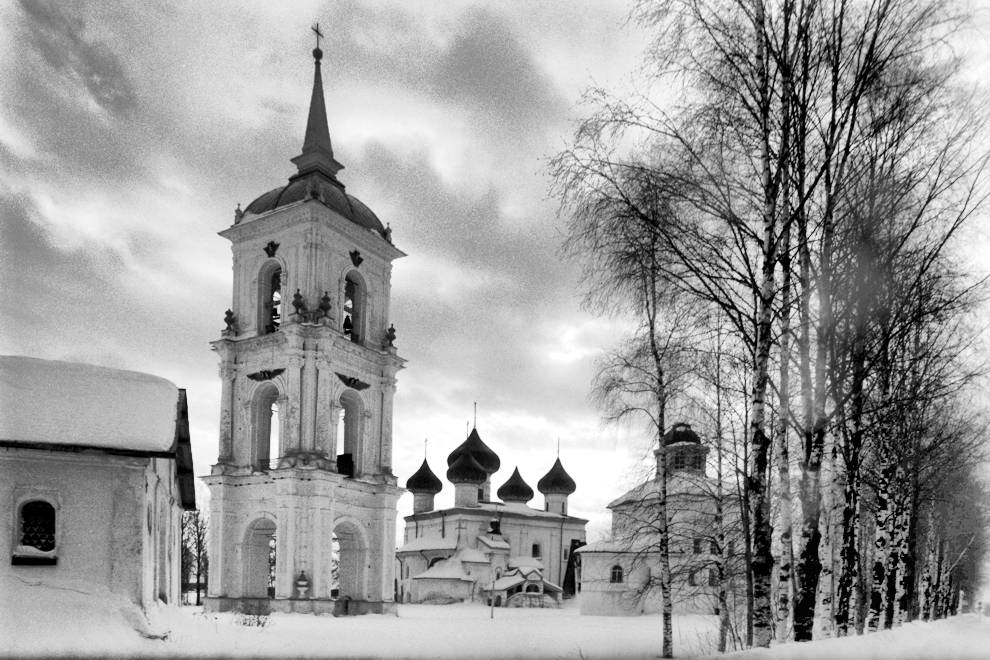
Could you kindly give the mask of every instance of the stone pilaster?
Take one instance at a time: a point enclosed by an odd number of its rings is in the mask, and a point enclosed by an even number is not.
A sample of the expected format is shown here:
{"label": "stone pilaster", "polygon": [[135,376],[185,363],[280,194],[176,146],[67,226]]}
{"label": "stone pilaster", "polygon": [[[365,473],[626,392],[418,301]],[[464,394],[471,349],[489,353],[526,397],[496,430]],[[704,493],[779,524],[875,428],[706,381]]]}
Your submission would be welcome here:
{"label": "stone pilaster", "polygon": [[307,345],[303,353],[302,376],[302,387],[300,403],[301,429],[300,450],[311,453],[315,447],[315,432],[317,408],[316,391],[316,383],[317,379],[316,370],[316,361],[312,345]]}

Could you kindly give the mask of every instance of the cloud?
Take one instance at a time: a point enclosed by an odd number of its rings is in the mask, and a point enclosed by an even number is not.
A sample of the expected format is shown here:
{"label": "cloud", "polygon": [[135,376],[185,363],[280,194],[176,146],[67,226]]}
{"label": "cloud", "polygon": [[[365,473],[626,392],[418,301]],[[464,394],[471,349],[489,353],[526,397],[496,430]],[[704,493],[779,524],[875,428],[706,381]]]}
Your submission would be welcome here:
{"label": "cloud", "polygon": [[107,44],[87,38],[85,21],[81,17],[69,13],[80,8],[74,3],[45,2],[34,0],[21,0],[20,5],[27,17],[27,28],[32,44],[52,70],[65,82],[82,85],[95,103],[113,115],[120,117],[129,115],[137,106],[137,97],[132,84],[117,54]]}
{"label": "cloud", "polygon": [[430,82],[432,91],[437,99],[452,101],[470,110],[475,118],[501,134],[533,134],[564,114],[565,103],[551,79],[538,67],[529,51],[505,18],[488,10],[476,8],[465,13],[460,22],[459,29],[449,47],[442,53],[433,70]]}

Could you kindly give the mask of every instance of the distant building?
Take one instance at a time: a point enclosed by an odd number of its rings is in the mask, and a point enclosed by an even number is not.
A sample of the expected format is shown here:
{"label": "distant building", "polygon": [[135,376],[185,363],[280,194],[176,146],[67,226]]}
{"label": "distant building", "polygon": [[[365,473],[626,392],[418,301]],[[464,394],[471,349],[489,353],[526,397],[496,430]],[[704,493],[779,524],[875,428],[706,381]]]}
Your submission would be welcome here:
{"label": "distant building", "polygon": [[178,605],[180,593],[180,527],[182,511],[196,508],[185,392],[164,379],[148,375],[75,363],[5,356],[0,357],[0,510],[8,512],[7,523],[0,525],[0,547],[7,550],[11,560],[0,562],[0,571],[27,581],[85,581],[124,596],[143,608],[157,600]]}
{"label": "distant building", "polygon": [[548,605],[574,594],[576,582],[573,549],[584,543],[586,520],[567,515],[567,498],[577,487],[558,459],[537,485],[544,498],[543,510],[526,505],[535,495],[516,469],[496,493],[502,502],[491,501],[491,476],[500,468],[500,460],[473,429],[466,440],[448,456],[447,478],[454,486],[454,507],[434,511],[434,497],[444,486],[425,462],[407,481],[406,488],[414,494],[414,514],[405,517],[404,545],[397,550],[399,569],[398,596],[402,602],[443,602],[478,599],[486,602],[493,596],[496,605]]}
{"label": "distant building", "polygon": [[732,590],[742,586],[737,550],[742,548],[738,533],[739,511],[733,497],[723,497],[725,527],[730,530],[723,540],[725,548],[720,548],[715,512],[715,481],[705,474],[708,448],[701,444],[699,436],[686,424],[675,424],[662,440],[661,447],[655,451],[657,467],[654,477],[617,498],[607,506],[612,512],[611,539],[591,543],[579,549],[581,569],[581,613],[595,615],[634,615],[661,612],[659,580],[660,572],[657,505],[659,494],[661,453],[667,452],[667,506],[673,612],[684,614],[712,614],[718,611],[716,596],[719,583],[716,561],[723,550],[726,558],[724,564]]}

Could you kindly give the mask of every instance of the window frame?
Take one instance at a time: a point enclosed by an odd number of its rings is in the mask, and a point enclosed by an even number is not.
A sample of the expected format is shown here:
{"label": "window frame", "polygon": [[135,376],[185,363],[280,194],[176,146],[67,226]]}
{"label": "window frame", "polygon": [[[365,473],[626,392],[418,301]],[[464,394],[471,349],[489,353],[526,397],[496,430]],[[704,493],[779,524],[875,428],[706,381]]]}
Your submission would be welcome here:
{"label": "window frame", "polygon": [[[13,547],[11,555],[11,565],[57,565],[58,552],[60,545],[60,507],[57,498],[47,495],[35,493],[19,498],[17,505],[14,509],[14,524]],[[23,544],[24,530],[24,507],[34,503],[42,503],[50,507],[52,518],[52,539],[53,547],[48,550],[42,550],[36,546]]]}
{"label": "window frame", "polygon": [[616,564],[610,567],[610,584],[624,584],[625,572],[621,565]]}

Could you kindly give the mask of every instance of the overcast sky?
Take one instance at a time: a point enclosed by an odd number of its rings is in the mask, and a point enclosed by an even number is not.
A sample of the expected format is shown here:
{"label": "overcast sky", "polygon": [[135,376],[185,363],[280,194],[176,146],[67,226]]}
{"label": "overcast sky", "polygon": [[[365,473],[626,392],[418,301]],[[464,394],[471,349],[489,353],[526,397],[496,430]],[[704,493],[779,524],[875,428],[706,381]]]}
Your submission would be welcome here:
{"label": "overcast sky", "polygon": [[[394,413],[394,469],[401,486],[422,460],[425,437],[431,466],[443,479],[447,454],[463,440],[477,400],[479,434],[502,458],[492,485],[501,486],[516,465],[532,487],[553,463],[559,437],[562,461],[577,483],[570,513],[591,519],[592,539],[607,527],[606,504],[640,479],[649,439],[637,430],[604,429],[588,395],[596,356],[618,341],[617,324],[581,311],[576,266],[560,259],[562,225],[548,191],[545,160],[567,144],[577,118],[588,114],[579,97],[592,84],[621,92],[639,63],[647,35],[626,21],[629,2],[590,1],[472,3],[380,2],[206,3],[8,2],[0,6],[0,277],[0,353],[85,362],[158,374],[188,390],[196,473],[206,475],[217,454],[219,379],[210,341],[218,338],[231,297],[230,244],[216,233],[232,224],[234,208],[285,182],[301,148],[313,76],[311,24],[319,20],[325,35],[323,72],[330,130],[344,185],[392,226],[394,243],[410,256],[395,262],[391,308],[406,369],[400,373]],[[974,35],[981,56],[973,78],[987,72],[986,30]],[[437,504],[452,505],[453,488],[447,483]],[[400,499],[400,514],[411,512],[411,494]]]}
{"label": "overcast sky", "polygon": [[[594,520],[593,530],[608,524],[604,505],[641,477],[635,467],[647,443],[635,433],[604,429],[587,395],[597,353],[616,342],[614,324],[581,311],[576,268],[560,259],[561,226],[545,173],[546,159],[566,145],[577,118],[587,113],[579,97],[591,84],[621,89],[638,63],[645,35],[626,22],[627,2],[455,3],[292,2],[291,9],[274,9],[275,3],[180,3],[158,8],[146,3],[5,3],[0,10],[0,210],[2,246],[0,353],[79,361],[158,374],[188,390],[196,472],[205,475],[216,458],[219,386],[216,357],[208,343],[219,337],[224,312],[231,304],[230,244],[216,234],[231,224],[235,207],[284,182],[296,169],[289,161],[301,148],[313,76],[311,25],[318,20],[325,34],[324,81],[331,135],[346,187],[392,226],[394,243],[409,255],[395,263],[391,308],[406,369],[400,372],[394,415],[394,468],[401,486],[422,460],[425,437],[431,466],[443,479],[446,455],[463,440],[477,400],[479,433],[503,460],[492,484],[500,487],[516,465],[532,487],[553,463],[559,437],[562,461],[577,483],[570,512]],[[451,505],[453,488],[447,483],[437,504]],[[411,511],[411,494],[400,500],[400,514]]]}

